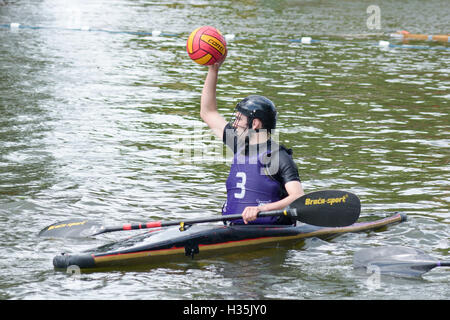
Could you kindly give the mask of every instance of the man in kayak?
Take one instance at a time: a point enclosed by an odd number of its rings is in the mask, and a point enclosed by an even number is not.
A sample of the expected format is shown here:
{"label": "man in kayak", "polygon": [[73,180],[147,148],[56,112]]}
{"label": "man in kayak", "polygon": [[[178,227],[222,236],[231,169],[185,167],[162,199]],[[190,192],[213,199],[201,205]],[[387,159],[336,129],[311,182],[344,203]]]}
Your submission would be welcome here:
{"label": "man in kayak", "polygon": [[297,167],[292,158],[292,151],[279,145],[271,139],[271,134],[276,126],[277,111],[272,101],[265,97],[254,95],[245,98],[236,105],[234,119],[228,123],[220,114],[217,109],[216,90],[219,70],[222,63],[218,63],[208,66],[208,73],[202,90],[200,115],[203,120],[211,129],[227,146],[231,148],[234,154],[229,176],[226,182],[227,194],[227,201],[222,210],[222,215],[242,213],[242,220],[234,220],[234,224],[292,224],[291,219],[285,216],[265,217],[256,218],[259,212],[284,209],[296,199],[304,194]]}

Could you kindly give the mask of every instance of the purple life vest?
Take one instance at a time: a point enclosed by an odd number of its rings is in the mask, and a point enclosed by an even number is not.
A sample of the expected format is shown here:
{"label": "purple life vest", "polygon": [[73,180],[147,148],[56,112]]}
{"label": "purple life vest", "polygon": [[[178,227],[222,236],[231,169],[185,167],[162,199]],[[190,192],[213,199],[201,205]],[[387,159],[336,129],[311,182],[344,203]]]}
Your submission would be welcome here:
{"label": "purple life vest", "polygon": [[[280,183],[269,176],[265,174],[264,166],[261,160],[266,153],[250,156],[245,156],[239,152],[235,153],[228,178],[226,182],[227,196],[227,200],[222,211],[222,215],[235,214],[241,214],[247,206],[257,206],[278,201],[280,200]],[[262,217],[248,223],[250,224],[276,224],[278,217]],[[242,224],[245,222],[241,219],[231,221],[235,224]]]}

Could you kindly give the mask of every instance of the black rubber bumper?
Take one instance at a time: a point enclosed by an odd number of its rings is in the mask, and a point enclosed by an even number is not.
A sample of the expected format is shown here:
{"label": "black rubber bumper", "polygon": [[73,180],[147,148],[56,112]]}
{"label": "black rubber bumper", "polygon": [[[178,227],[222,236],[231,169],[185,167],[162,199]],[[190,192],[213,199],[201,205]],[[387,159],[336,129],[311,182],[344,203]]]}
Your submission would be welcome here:
{"label": "black rubber bumper", "polygon": [[82,255],[78,255],[72,256],[64,253],[54,257],[53,262],[54,267],[57,269],[66,269],[71,266],[77,266],[80,268],[94,268],[95,266],[95,261],[91,254]]}

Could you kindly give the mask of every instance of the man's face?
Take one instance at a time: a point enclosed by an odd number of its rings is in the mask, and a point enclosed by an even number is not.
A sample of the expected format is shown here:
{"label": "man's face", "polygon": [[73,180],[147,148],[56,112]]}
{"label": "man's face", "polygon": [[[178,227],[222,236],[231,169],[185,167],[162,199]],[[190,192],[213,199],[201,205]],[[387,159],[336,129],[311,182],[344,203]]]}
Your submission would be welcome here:
{"label": "man's face", "polygon": [[235,119],[233,123],[232,122],[233,129],[234,127],[238,136],[239,137],[247,131],[248,131],[248,126],[247,128],[248,121],[248,117],[239,112],[236,112],[235,115]]}

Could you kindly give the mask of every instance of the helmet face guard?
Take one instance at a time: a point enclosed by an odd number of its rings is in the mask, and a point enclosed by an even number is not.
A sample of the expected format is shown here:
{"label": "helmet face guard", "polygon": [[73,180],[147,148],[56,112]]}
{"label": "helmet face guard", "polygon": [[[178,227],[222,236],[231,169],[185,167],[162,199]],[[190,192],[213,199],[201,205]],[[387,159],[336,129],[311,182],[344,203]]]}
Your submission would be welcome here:
{"label": "helmet face guard", "polygon": [[253,95],[245,98],[236,105],[234,118],[229,123],[235,128],[237,123],[240,119],[240,115],[244,115],[248,118],[247,125],[247,129],[252,129],[253,119],[259,119],[262,123],[262,129],[265,129],[269,132],[276,128],[277,112],[275,106],[272,101],[263,96]]}
{"label": "helmet face guard", "polygon": [[[235,107],[234,113],[230,121],[229,122],[230,126],[235,129],[238,127],[238,124],[242,118],[242,114],[243,115],[245,114],[243,113],[236,108]],[[248,122],[247,121],[246,127],[249,128]]]}

